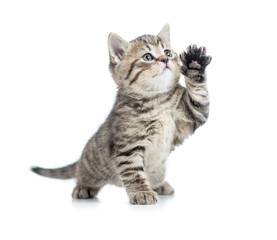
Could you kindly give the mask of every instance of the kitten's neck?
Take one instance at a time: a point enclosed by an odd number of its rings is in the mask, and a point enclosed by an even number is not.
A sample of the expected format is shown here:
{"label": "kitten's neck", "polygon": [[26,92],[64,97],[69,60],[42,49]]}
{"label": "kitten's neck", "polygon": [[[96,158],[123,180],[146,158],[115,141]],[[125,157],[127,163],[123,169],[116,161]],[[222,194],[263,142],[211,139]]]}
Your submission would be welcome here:
{"label": "kitten's neck", "polygon": [[161,91],[135,91],[132,89],[131,88],[119,87],[118,91],[118,95],[125,96],[134,100],[139,100],[137,101],[144,100],[149,100],[162,98],[167,95],[169,95],[173,92],[175,91],[178,86],[178,84],[167,90]]}

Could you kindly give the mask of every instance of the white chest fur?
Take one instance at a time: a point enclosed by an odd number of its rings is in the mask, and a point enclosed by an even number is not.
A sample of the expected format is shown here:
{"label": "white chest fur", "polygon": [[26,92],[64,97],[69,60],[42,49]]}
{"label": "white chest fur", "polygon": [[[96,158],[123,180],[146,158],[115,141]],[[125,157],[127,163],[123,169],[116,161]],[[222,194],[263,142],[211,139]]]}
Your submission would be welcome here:
{"label": "white chest fur", "polygon": [[156,133],[150,138],[150,142],[145,151],[144,158],[146,168],[150,168],[158,166],[164,163],[170,152],[175,130],[175,124],[170,111],[168,110],[160,114],[156,125]]}

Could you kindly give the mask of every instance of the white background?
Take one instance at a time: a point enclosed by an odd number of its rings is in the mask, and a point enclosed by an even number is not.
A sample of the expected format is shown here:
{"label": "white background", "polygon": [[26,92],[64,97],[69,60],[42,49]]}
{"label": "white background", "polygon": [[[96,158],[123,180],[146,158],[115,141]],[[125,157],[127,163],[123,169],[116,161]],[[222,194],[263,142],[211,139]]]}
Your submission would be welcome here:
{"label": "white background", "polygon": [[[0,158],[1,164],[0,185],[0,239],[9,239],[202,239],[244,239],[277,240],[277,173],[276,138],[277,134],[276,99],[276,41],[276,8],[273,1],[174,1],[143,1],[68,1],[51,0],[43,1],[18,1],[9,0],[0,2]],[[152,206],[130,206],[124,189],[113,186],[104,187],[96,200],[76,201],[70,199],[75,180],[62,181],[39,177],[29,171],[29,166],[58,167],[71,163],[78,159],[85,144],[105,119],[113,105],[116,87],[108,70],[107,39],[109,32],[115,32],[129,41],[142,34],[157,34],[167,21],[171,27],[172,47],[179,53],[192,43],[206,46],[213,59],[208,69],[208,84],[211,100],[209,121],[169,157],[167,179],[175,189],[175,196],[161,198],[159,204]]]}

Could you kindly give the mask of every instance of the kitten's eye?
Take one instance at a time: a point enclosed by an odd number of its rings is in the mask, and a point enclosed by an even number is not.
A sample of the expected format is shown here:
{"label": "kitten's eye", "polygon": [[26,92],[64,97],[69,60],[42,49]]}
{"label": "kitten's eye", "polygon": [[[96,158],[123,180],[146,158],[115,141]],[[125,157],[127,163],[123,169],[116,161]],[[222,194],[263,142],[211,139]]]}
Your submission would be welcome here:
{"label": "kitten's eye", "polygon": [[152,55],[148,53],[146,54],[142,57],[144,61],[152,61],[153,59]]}
{"label": "kitten's eye", "polygon": [[172,57],[172,55],[170,51],[171,50],[165,50],[164,52],[166,56],[171,57]]}

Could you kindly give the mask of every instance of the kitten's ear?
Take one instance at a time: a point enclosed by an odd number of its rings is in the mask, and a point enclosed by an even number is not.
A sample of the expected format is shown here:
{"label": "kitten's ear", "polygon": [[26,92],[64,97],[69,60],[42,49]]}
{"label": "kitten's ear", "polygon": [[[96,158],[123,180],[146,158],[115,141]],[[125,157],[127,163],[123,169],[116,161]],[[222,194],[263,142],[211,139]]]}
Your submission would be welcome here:
{"label": "kitten's ear", "polygon": [[161,38],[164,38],[169,44],[170,42],[170,28],[168,22],[162,29],[157,36]]}
{"label": "kitten's ear", "polygon": [[110,57],[110,61],[114,63],[115,64],[122,60],[124,56],[125,55],[129,45],[128,41],[125,40],[118,35],[114,33],[110,33],[108,39],[108,45]]}

